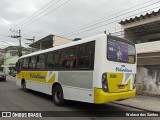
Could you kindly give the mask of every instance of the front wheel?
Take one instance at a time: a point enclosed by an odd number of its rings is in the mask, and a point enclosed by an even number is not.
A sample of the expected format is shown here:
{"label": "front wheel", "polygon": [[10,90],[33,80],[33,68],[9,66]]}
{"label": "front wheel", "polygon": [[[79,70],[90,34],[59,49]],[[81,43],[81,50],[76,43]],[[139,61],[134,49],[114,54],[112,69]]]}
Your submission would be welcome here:
{"label": "front wheel", "polygon": [[62,87],[58,85],[59,86],[55,86],[53,89],[52,94],[53,101],[56,105],[60,106],[64,105],[65,100],[64,102],[64,100]]}

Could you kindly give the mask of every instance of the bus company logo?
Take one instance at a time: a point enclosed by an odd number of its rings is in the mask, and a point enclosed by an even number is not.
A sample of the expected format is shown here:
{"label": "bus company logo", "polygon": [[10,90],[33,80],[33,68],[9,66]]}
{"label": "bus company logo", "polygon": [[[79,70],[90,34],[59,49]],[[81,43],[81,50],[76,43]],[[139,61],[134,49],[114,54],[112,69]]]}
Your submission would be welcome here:
{"label": "bus company logo", "polygon": [[45,76],[43,76],[39,74],[37,74],[31,73],[30,76],[30,78],[36,78],[45,79]]}
{"label": "bus company logo", "polygon": [[132,72],[132,70],[125,68],[124,68],[120,67],[122,68],[116,67],[116,71],[121,72]]}

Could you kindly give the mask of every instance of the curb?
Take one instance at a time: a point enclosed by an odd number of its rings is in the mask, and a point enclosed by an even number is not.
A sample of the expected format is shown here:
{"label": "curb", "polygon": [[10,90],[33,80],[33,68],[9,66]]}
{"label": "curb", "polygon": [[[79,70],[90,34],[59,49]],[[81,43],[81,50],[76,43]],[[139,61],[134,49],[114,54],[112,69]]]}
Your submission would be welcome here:
{"label": "curb", "polygon": [[122,104],[124,103],[111,102],[111,103],[124,106],[133,108],[145,111],[150,112],[156,113],[160,114],[160,111],[154,111],[142,108],[133,106],[132,105]]}

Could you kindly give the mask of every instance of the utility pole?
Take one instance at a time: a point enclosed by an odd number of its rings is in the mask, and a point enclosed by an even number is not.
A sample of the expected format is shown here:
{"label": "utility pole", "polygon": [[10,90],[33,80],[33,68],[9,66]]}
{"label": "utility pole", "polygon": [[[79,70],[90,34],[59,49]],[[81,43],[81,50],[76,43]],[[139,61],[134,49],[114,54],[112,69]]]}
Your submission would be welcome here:
{"label": "utility pole", "polygon": [[35,36],[33,36],[33,39],[32,39],[25,38],[25,40],[33,41],[31,42],[34,43],[35,41]]}
{"label": "utility pole", "polygon": [[19,41],[18,56],[20,56],[18,57],[22,56],[22,49],[21,40],[22,36],[21,35],[21,30],[14,30],[10,29],[10,31],[11,31],[13,35],[11,35],[11,38],[17,38]]}
{"label": "utility pole", "polygon": [[21,36],[22,38],[21,34],[21,30],[19,30],[19,44],[21,49]]}
{"label": "utility pole", "polygon": [[[28,45],[33,44],[35,41],[35,36],[33,36],[33,39],[24,38],[26,39],[24,40],[28,40],[33,42],[31,43],[25,43]],[[32,53],[34,51],[32,47]]]}
{"label": "utility pole", "polygon": [[20,44],[19,48],[20,46],[19,51],[19,56],[22,56],[22,52],[21,41],[22,36],[21,35],[21,30],[19,30],[19,46]]}

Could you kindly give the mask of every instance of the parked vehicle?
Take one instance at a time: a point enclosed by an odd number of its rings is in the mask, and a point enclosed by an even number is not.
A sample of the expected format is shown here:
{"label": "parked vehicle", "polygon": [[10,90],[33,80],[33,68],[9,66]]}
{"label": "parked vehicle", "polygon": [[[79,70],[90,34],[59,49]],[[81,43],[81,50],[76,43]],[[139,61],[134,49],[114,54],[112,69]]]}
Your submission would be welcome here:
{"label": "parked vehicle", "polygon": [[5,83],[6,79],[6,75],[2,72],[4,71],[0,71],[0,81],[4,81]]}

